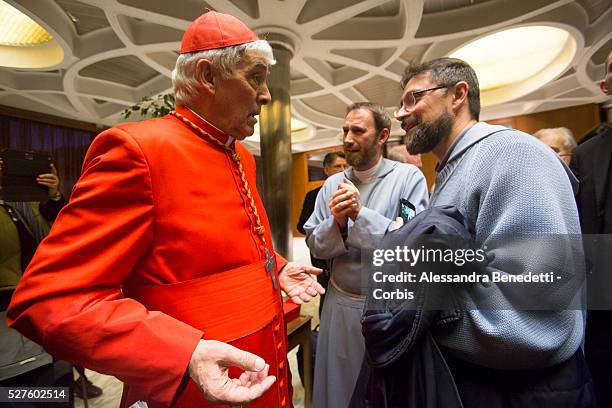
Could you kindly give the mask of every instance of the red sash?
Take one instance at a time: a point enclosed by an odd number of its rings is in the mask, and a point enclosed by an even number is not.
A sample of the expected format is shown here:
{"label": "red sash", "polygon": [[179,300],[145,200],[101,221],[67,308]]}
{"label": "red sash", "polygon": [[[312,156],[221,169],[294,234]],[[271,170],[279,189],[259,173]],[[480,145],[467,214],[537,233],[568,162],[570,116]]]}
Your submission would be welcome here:
{"label": "red sash", "polygon": [[259,331],[272,321],[281,311],[280,293],[274,289],[270,277],[265,268],[265,260],[256,263],[200,278],[174,284],[158,285],[123,285],[123,294],[140,302],[151,311],[160,311],[194,327],[204,332],[204,338],[230,342]]}

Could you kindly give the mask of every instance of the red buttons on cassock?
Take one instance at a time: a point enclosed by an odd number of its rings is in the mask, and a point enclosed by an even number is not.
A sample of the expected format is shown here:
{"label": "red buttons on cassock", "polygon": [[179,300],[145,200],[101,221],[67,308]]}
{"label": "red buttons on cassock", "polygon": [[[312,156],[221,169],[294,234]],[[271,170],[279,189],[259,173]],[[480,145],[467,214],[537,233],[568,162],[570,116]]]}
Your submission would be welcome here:
{"label": "red buttons on cassock", "polygon": [[276,326],[275,324],[274,331],[277,332],[278,332],[280,327],[280,326],[278,323]]}
{"label": "red buttons on cassock", "polygon": [[284,361],[281,361],[278,366],[280,370],[284,369]]}
{"label": "red buttons on cassock", "polygon": [[277,350],[281,350],[282,346],[282,343],[278,343],[277,346]]}
{"label": "red buttons on cassock", "polygon": [[284,397],[281,402],[281,406],[284,407],[286,406],[286,400]]}

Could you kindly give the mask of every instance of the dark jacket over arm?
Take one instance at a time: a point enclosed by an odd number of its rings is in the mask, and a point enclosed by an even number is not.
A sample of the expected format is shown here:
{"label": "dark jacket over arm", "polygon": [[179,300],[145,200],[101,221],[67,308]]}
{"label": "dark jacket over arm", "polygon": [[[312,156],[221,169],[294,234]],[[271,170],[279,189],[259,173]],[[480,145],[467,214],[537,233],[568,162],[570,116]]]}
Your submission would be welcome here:
{"label": "dark jacket over arm", "polygon": [[[462,404],[451,374],[442,354],[430,332],[433,323],[450,322],[459,319],[460,315],[453,312],[442,312],[436,309],[440,304],[440,299],[449,299],[450,293],[442,293],[448,285],[385,283],[373,282],[372,289],[368,292],[362,320],[362,330],[366,345],[366,357],[350,404],[351,408],[377,407],[460,408]],[[430,248],[451,248],[457,245],[471,245],[467,224],[458,210],[452,207],[426,209],[401,228],[386,234],[380,248],[394,248],[398,247],[419,248],[423,245]],[[414,291],[414,299],[401,301],[395,300],[377,300],[373,295],[375,289],[380,289],[388,293],[404,287]],[[411,268],[407,263],[384,264],[380,269],[383,275],[396,275],[399,270],[415,273],[418,277],[424,269],[422,262]],[[442,270],[434,268],[437,273],[460,274],[460,270]],[[450,264],[437,264],[443,268],[450,268]]]}

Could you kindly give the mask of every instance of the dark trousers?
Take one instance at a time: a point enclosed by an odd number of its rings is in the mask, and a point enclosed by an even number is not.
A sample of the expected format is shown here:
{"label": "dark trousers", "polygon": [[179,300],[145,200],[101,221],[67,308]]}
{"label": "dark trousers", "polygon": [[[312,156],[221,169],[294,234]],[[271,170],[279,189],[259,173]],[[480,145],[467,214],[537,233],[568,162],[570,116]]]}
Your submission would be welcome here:
{"label": "dark trousers", "polygon": [[604,310],[606,311],[589,311],[587,315],[587,320],[585,346],[586,361],[591,372],[598,402],[600,407],[612,407],[612,311]]}
{"label": "dark trousers", "polygon": [[464,408],[597,408],[591,377],[582,351],[580,348],[569,360],[554,366],[542,369],[512,371],[491,369],[466,362],[452,357],[445,353],[445,357],[453,376],[463,403]]}

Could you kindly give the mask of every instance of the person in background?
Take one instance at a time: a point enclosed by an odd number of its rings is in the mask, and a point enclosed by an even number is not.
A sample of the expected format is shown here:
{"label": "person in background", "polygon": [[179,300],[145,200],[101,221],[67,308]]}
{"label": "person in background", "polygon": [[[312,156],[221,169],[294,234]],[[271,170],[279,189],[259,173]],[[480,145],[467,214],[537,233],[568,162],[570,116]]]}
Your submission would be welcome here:
{"label": "person in background", "polygon": [[[53,357],[44,351],[42,347],[23,336],[15,330],[8,328],[6,321],[6,311],[15,288],[33,256],[39,244],[48,233],[59,212],[67,202],[59,190],[60,180],[55,166],[52,162],[50,172],[41,174],[36,178],[36,182],[48,190],[48,199],[40,202],[8,202],[0,199],[0,309],[1,313],[0,324],[0,386],[59,386],[58,379],[54,371],[61,372],[54,365]],[[88,398],[94,398],[102,395],[103,390],[95,385],[82,372],[74,383],[75,394],[82,398],[83,384]],[[0,158],[0,173],[1,175],[3,162]],[[56,361],[57,367],[64,364]],[[67,363],[65,368],[69,368]]]}
{"label": "person in background", "polygon": [[86,156],[80,178],[48,237],[44,240],[17,287],[8,310],[9,324],[56,355],[88,368],[117,377],[124,385],[122,408],[144,401],[150,407],[209,407],[220,404],[268,408],[282,408],[291,405],[292,392],[287,357],[287,337],[282,305],[282,289],[295,303],[302,303],[325,291],[311,275],[320,272],[317,268],[291,263],[275,253],[265,210],[256,189],[255,160],[239,141],[253,134],[261,108],[272,100],[267,85],[269,67],[275,63],[270,45],[234,16],[207,10],[186,29],[172,76],[177,108],[165,117],[134,123],[125,123],[104,131],[93,140]]}
{"label": "person in background", "polygon": [[422,168],[422,163],[421,154],[411,155],[407,150],[405,144],[401,144],[392,147],[388,153],[388,159],[417,166],[418,168]]}
{"label": "person in background", "polygon": [[[592,373],[598,400],[601,407],[612,407],[612,337],[612,274],[611,266],[612,262],[612,184],[612,123],[602,123],[590,138],[583,138],[573,154],[570,167],[580,182],[579,191],[576,198],[580,216],[582,231],[585,236],[587,258],[589,266],[587,292],[589,296],[589,310],[587,320],[585,350],[586,358]],[[602,92],[612,98],[612,51],[607,56],[604,78],[599,83]]]}
{"label": "person in background", "polygon": [[313,406],[320,408],[338,408],[348,406],[359,374],[366,344],[361,332],[361,314],[366,299],[362,290],[362,249],[385,233],[400,214],[401,200],[408,201],[415,211],[419,212],[427,206],[428,194],[424,175],[414,166],[383,159],[382,153],[391,128],[391,119],[382,106],[373,103],[362,102],[349,105],[344,121],[343,132],[343,148],[350,168],[327,179],[317,197],[314,212],[303,227],[307,233],[306,242],[314,256],[331,262],[330,283],[322,311],[315,366]]}
{"label": "person in background", "polygon": [[572,156],[572,154],[577,145],[576,141],[572,132],[570,129],[563,127],[551,128],[541,129],[534,133],[533,135],[547,145],[569,166]]}
{"label": "person in background", "polygon": [[[478,79],[472,67],[460,59],[441,58],[407,67],[402,79],[402,103],[395,115],[406,133],[405,141],[410,154],[432,152],[438,158],[436,185],[431,197],[430,207],[455,206],[466,218],[476,243],[487,255],[486,272],[510,275],[542,270],[553,271],[568,281],[577,282],[567,292],[555,290],[551,284],[534,299],[530,295],[536,286],[494,283],[473,285],[459,292],[465,299],[464,306],[445,312],[444,318],[434,324],[432,334],[446,360],[464,406],[490,408],[507,406],[560,407],[593,407],[594,403],[591,379],[580,347],[584,337],[583,310],[566,310],[566,294],[573,300],[582,287],[582,274],[567,260],[578,258],[564,252],[579,245],[569,246],[562,240],[580,232],[569,170],[550,149],[529,135],[515,130],[479,121],[480,99]],[[530,245],[529,237],[542,237],[543,246]],[[521,306],[530,301],[537,302],[526,310]],[[554,245],[563,245],[561,251]]]}

